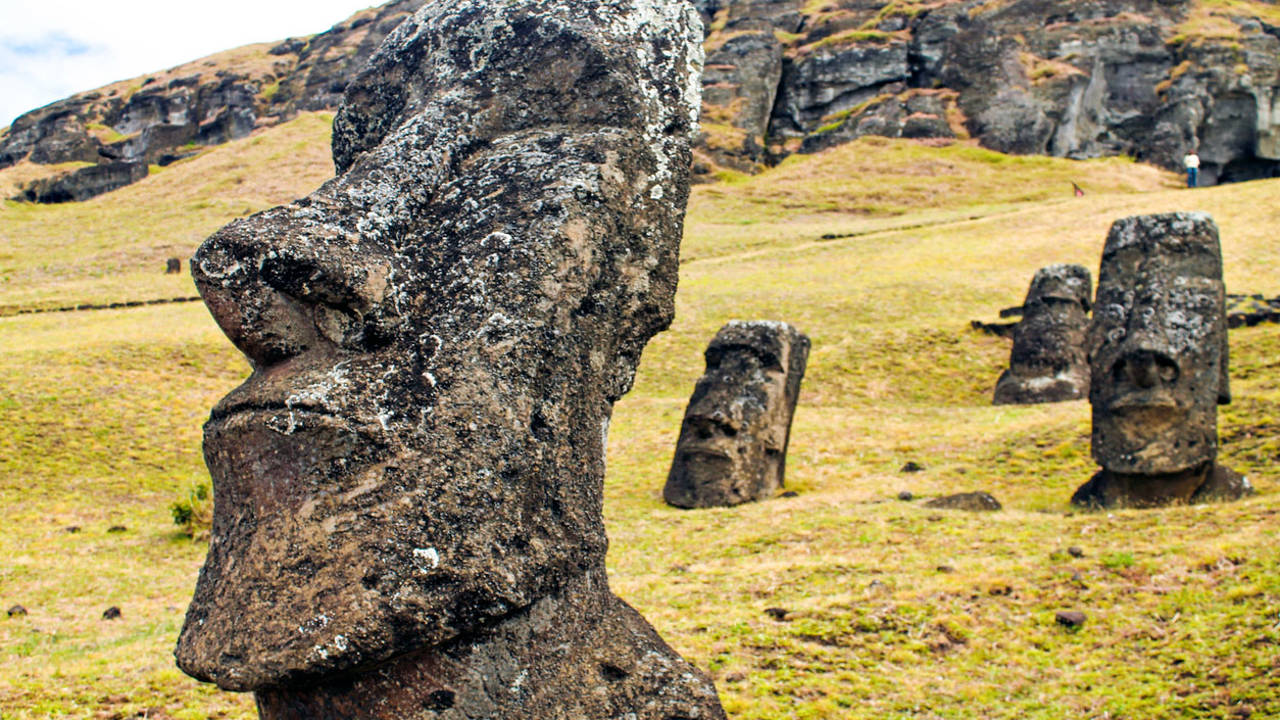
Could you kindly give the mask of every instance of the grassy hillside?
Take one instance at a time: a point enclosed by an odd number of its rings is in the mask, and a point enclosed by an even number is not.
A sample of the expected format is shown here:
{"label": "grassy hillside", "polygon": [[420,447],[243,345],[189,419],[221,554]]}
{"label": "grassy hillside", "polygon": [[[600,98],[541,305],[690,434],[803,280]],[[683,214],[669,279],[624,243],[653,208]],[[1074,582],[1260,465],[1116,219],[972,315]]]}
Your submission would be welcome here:
{"label": "grassy hillside", "polygon": [[[1280,330],[1273,326],[1232,331],[1234,403],[1222,412],[1223,460],[1253,478],[1260,497],[1232,505],[1096,514],[1071,513],[1067,497],[1090,473],[1087,403],[996,409],[988,401],[1009,345],[966,327],[1020,301],[1034,269],[1054,261],[1095,267],[1109,222],[1122,215],[1177,209],[1210,210],[1222,228],[1229,289],[1276,293],[1280,180],[1185,192],[1173,176],[1121,161],[1082,162],[1002,156],[962,144],[943,147],[872,139],[791,162],[762,176],[696,189],[689,218],[676,324],[648,347],[635,390],[616,409],[606,486],[612,584],[682,653],[712,673],[733,718],[1255,718],[1280,716],[1280,488],[1274,466],[1280,451]],[[21,602],[30,614],[0,621],[0,714],[5,718],[252,718],[251,700],[198,686],[173,668],[171,651],[205,546],[175,533],[168,506],[207,479],[199,454],[200,425],[215,400],[241,380],[248,369],[198,304],[127,310],[0,317],[0,610]],[[190,280],[162,275],[164,257],[189,254],[201,237],[229,219],[311,190],[332,170],[324,147],[328,117],[310,116],[252,139],[223,147],[90,204],[54,207],[4,206],[0,213],[0,309],[189,294]],[[811,335],[814,347],[792,438],[787,484],[799,497],[731,509],[685,512],[666,508],[659,498],[687,396],[701,370],[701,348],[720,325],[731,318],[790,320]],[[975,489],[993,491],[1007,509],[984,517],[931,510],[894,499],[902,489],[922,496]],[[1084,609],[1090,621],[1075,633],[1054,625],[1055,611]],[[927,467],[922,474],[898,472],[908,459]],[[108,606],[121,607],[122,620],[101,620]],[[785,608],[786,620],[774,620],[764,609]],[[1072,179],[1088,192],[1073,198]]]}

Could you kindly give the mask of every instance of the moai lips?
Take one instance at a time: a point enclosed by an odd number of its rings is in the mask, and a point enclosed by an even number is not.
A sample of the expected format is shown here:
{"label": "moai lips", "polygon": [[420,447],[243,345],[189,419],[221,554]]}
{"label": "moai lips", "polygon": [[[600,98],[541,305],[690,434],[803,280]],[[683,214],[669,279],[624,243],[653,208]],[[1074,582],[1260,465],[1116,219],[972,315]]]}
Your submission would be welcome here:
{"label": "moai lips", "polygon": [[706,372],[697,382],[686,413],[663,497],[670,505],[686,508],[729,506],[773,497],[783,486],[789,432],[810,347],[810,340],[791,325],[779,322],[733,322],[720,329],[705,352]]}
{"label": "moai lips", "polygon": [[1090,383],[1090,369],[1084,343],[1092,299],[1092,279],[1088,270],[1078,265],[1051,265],[1036,272],[1022,308],[1022,319],[1014,329],[1009,368],[1001,375],[994,393],[994,404],[1032,404],[1076,400],[1087,396]]}
{"label": "moai lips", "polygon": [[1217,405],[1230,402],[1227,329],[1221,253],[1217,227],[1209,216],[1192,212],[1124,218],[1113,225],[1104,249],[1093,321],[1089,327],[1088,341],[1093,377],[1090,396],[1093,412],[1092,456],[1104,469],[1076,493],[1073,503],[1103,506],[1147,506],[1238,497],[1250,491],[1246,480],[1217,464]]}
{"label": "moai lips", "polygon": [[212,540],[175,654],[184,671],[229,690],[256,691],[264,718],[572,717],[723,718],[712,684],[667,647],[644,621],[607,590],[602,504],[605,441],[613,403],[629,389],[646,341],[670,323],[699,99],[702,29],[693,7],[679,0],[514,0],[430,2],[389,36],[350,88],[333,130],[337,177],[303,200],[232,223],[207,240],[192,261],[193,276],[216,321],[253,364],[253,376],[216,405],[205,430],[205,455],[217,490]]}

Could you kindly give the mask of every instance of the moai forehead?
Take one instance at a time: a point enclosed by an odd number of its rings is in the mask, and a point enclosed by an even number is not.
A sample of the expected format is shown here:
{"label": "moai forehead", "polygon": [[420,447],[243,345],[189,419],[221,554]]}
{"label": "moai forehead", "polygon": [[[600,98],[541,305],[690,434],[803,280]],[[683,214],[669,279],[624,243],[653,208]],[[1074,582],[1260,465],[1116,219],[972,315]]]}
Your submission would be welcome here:
{"label": "moai forehead", "polygon": [[1175,473],[1216,457],[1216,404],[1229,400],[1227,334],[1221,253],[1217,227],[1209,216],[1194,212],[1124,218],[1113,225],[1104,250],[1089,343],[1093,378],[1094,456],[1104,467],[1117,473]]}
{"label": "moai forehead", "polygon": [[193,260],[193,276],[216,321],[254,365],[253,377],[218,403],[205,429],[205,453],[217,490],[212,541],[176,651],[183,670],[236,691],[307,681],[433,647],[517,611],[603,561],[606,542],[601,515],[604,438],[612,402],[629,389],[644,344],[671,320],[692,139],[699,107],[702,32],[693,6],[674,0],[511,0],[431,1],[393,33],[352,84],[334,126],[334,158],[340,175],[303,200],[234,222],[207,240]]}
{"label": "moai forehead", "polygon": [[1024,311],[1034,303],[1048,299],[1079,303],[1086,312],[1092,307],[1092,277],[1089,271],[1082,266],[1071,264],[1056,264],[1042,268],[1036,272],[1029,288],[1024,305]]}

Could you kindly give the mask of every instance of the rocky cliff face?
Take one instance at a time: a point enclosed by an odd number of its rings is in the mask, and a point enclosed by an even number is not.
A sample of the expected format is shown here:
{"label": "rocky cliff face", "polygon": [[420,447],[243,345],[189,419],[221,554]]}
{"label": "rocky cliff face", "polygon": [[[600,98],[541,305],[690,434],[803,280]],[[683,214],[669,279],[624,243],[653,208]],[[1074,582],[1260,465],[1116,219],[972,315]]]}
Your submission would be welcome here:
{"label": "rocky cliff face", "polygon": [[[0,137],[0,170],[25,160],[46,165],[73,162],[90,162],[109,167],[145,168],[147,164],[168,164],[203,147],[247,136],[257,128],[277,124],[302,111],[338,108],[347,84],[382,41],[402,21],[420,7],[426,0],[401,0],[363,12],[321,34],[308,38],[241,48],[152,75],[67,98],[19,117]],[[102,181],[109,175],[116,180],[126,175],[93,168],[83,168],[65,176],[47,179],[40,188],[31,187],[25,197],[38,201],[80,200],[121,185]],[[45,192],[46,186],[58,183],[59,193]]]}
{"label": "rocky cliff face", "polygon": [[[707,25],[702,136],[694,170],[707,180],[717,166],[751,172],[795,152],[813,152],[867,135],[946,140],[969,137],[994,150],[1082,158],[1124,154],[1177,170],[1187,149],[1199,149],[1202,185],[1280,175],[1280,7],[1268,0],[1235,0],[1229,5],[1192,0],[692,0]],[[238,138],[304,110],[336,109],[346,85],[385,36],[426,0],[400,0],[363,12],[317,36],[235,50],[148,77],[77,95],[24,115],[0,136],[0,169],[24,160],[44,164],[70,162],[167,164],[205,146]],[[28,196],[77,199],[115,185],[103,182],[104,172],[81,170],[62,179],[59,193],[27,192]]]}
{"label": "rocky cliff face", "polygon": [[[1080,158],[1124,154],[1176,169],[1187,150],[1197,147],[1203,162],[1201,180],[1211,183],[1280,175],[1280,12],[1272,2],[1240,2],[1224,10],[1193,0],[1000,0],[871,2],[867,0],[695,0],[709,23],[704,122],[704,168],[713,163],[745,170],[793,152],[812,152],[865,135],[924,138],[974,137],[985,146],[1008,153],[1033,153]],[[762,119],[761,105],[772,105],[767,121]]]}

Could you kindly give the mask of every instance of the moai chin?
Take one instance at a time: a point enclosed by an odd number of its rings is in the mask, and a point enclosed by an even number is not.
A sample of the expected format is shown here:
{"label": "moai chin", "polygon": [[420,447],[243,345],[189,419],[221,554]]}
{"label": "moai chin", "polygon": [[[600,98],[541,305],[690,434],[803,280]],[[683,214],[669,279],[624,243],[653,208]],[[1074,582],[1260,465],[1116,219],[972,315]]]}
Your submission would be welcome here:
{"label": "moai chin", "polygon": [[671,323],[690,159],[699,105],[702,30],[693,6],[681,0],[509,0],[432,0],[391,34],[350,87],[334,125],[333,152],[338,175],[304,200],[234,222],[207,240],[191,263],[194,278],[215,320],[253,365],[253,376],[218,403],[205,427],[205,456],[217,490],[211,544],[175,653],[182,670],[229,690],[254,692],[263,718],[637,718],[724,718],[712,683],[670,649],[641,617],[608,591],[601,486],[611,405],[629,389],[646,341]]}
{"label": "moai chin", "polygon": [[1092,300],[1092,277],[1087,269],[1078,265],[1058,264],[1039,269],[1033,278],[1021,310],[1023,319],[1015,326],[1009,367],[998,380],[994,394],[994,404],[1030,404],[1069,401],[1086,397],[1089,391],[1090,371],[1085,345],[1085,337]]}
{"label": "moai chin", "polygon": [[685,415],[668,479],[663,494],[667,503],[682,508],[729,506],[773,497],[783,486],[790,428],[811,343],[807,337],[789,324],[778,322],[731,322],[720,329],[705,352],[706,372],[697,382]]}
{"label": "moai chin", "polygon": [[1102,257],[1094,315],[1087,337],[1092,370],[1090,399],[1093,413],[1092,453],[1103,469],[1076,492],[1072,502],[1079,505],[1148,507],[1181,502],[1237,498],[1251,491],[1245,478],[1217,464],[1217,405],[1230,402],[1225,294],[1218,229],[1209,216],[1198,212],[1128,217],[1113,224]]}

